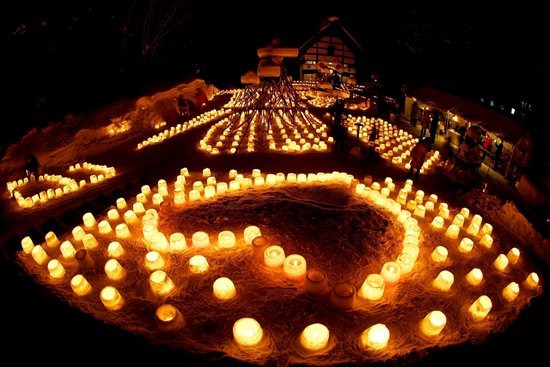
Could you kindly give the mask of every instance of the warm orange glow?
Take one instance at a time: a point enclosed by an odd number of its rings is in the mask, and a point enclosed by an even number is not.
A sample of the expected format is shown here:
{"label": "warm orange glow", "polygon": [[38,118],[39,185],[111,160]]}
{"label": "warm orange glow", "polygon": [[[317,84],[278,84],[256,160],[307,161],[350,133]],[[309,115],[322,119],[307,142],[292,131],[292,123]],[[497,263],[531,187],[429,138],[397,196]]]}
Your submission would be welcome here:
{"label": "warm orange glow", "polygon": [[380,273],[384,279],[387,287],[391,287],[398,284],[401,276],[401,268],[399,264],[395,262],[388,262],[383,265]]}
{"label": "warm orange glow", "polygon": [[425,336],[432,337],[439,335],[444,328],[446,324],[446,317],[441,311],[435,310],[427,314],[420,324],[420,330]]}
{"label": "warm orange glow", "polygon": [[370,348],[376,350],[378,350],[386,347],[388,343],[390,335],[388,328],[383,324],[375,324],[365,330],[361,335],[361,344],[363,348]]}
{"label": "warm orange glow", "polygon": [[449,291],[454,282],[454,276],[451,272],[447,270],[442,270],[434,280],[432,284],[436,288],[443,291]]}
{"label": "warm orange glow", "polygon": [[492,302],[489,297],[485,295],[481,295],[474,303],[470,306],[469,311],[470,316],[476,321],[479,321],[484,319],[492,308]]}
{"label": "warm orange glow", "polygon": [[207,260],[204,256],[200,255],[196,255],[192,257],[191,257],[189,261],[190,271],[194,273],[202,273],[208,270],[209,268],[209,264]]}
{"label": "warm orange glow", "polygon": [[213,284],[213,291],[214,295],[217,299],[224,300],[232,299],[237,295],[235,287],[233,282],[229,278],[225,277],[223,277],[216,279]]}
{"label": "warm orange glow", "polygon": [[297,254],[293,254],[286,257],[283,263],[283,270],[285,275],[289,280],[299,282],[305,280],[305,274],[307,270],[306,262],[305,258]]}
{"label": "warm orange glow", "polygon": [[88,294],[92,291],[92,288],[90,284],[85,277],[81,274],[76,274],[71,280],[70,284],[73,291],[76,295],[80,296],[84,296]]}
{"label": "warm orange glow", "polygon": [[247,347],[257,345],[262,340],[263,336],[263,331],[259,323],[255,319],[251,318],[241,318],[234,323],[233,330],[233,335],[235,340],[239,345]]}
{"label": "warm orange glow", "polygon": [[265,250],[264,255],[264,260],[265,264],[269,267],[275,268],[280,267],[282,266],[285,259],[285,253],[283,249],[279,246],[270,246]]}
{"label": "warm orange glow", "polygon": [[124,301],[122,297],[116,288],[112,286],[106,286],[101,290],[100,294],[100,298],[104,306],[107,310],[114,311],[121,309],[124,305]]}
{"label": "warm orange glow", "polygon": [[300,338],[300,342],[302,346],[306,349],[310,351],[317,351],[322,349],[326,347],[328,343],[330,334],[328,328],[324,325],[319,323],[315,323],[308,326],[302,331]]}

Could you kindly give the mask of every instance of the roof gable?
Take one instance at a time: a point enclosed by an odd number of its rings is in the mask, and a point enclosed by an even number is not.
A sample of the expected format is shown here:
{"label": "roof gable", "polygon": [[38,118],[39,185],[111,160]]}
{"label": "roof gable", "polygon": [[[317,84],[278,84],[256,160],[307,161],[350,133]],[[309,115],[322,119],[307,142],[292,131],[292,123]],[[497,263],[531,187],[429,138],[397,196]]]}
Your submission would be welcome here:
{"label": "roof gable", "polygon": [[299,56],[304,54],[317,42],[321,41],[323,37],[337,37],[341,39],[345,46],[347,46],[356,57],[361,56],[364,52],[363,48],[359,44],[342,25],[337,17],[329,17],[322,22],[316,29],[316,33],[301,46],[299,48]]}

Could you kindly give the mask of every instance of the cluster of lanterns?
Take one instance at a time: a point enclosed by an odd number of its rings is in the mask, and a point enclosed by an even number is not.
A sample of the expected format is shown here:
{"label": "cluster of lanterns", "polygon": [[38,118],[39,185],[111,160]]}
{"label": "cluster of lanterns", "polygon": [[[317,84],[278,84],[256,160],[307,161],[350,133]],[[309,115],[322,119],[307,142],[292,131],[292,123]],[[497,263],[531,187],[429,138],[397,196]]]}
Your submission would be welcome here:
{"label": "cluster of lanterns", "polygon": [[[290,125],[280,117],[278,115],[271,123],[266,137],[261,137],[268,140],[269,150],[273,151],[294,152],[300,152],[313,150],[318,151],[326,151],[328,148],[326,141],[328,139],[327,126],[313,116],[309,116],[316,121],[316,126],[314,132],[312,126],[298,118]],[[247,152],[253,152],[258,149],[256,145],[259,139],[258,134],[262,132],[262,114],[255,115],[249,125],[244,121],[246,115],[240,115],[241,125],[233,132],[226,128],[229,122],[229,118],[223,119],[211,127],[205,136],[200,142],[200,149],[214,155],[222,153],[235,153],[240,146]],[[289,114],[286,119],[292,119]]]}
{"label": "cluster of lanterns", "polygon": [[138,142],[137,148],[138,150],[151,145],[158,144],[181,133],[183,133],[193,128],[195,128],[211,122],[224,116],[228,114],[230,110],[223,109],[218,110],[211,110],[206,112],[187,121],[182,124],[181,123],[164,130],[158,134],[154,135],[139,143]]}
{"label": "cluster of lanterns", "polygon": [[[72,229],[72,238],[59,238],[52,231],[46,235],[44,243],[35,245],[30,237],[25,237],[21,242],[23,254],[48,272],[38,274],[55,282],[68,281],[76,297],[89,296],[95,287],[82,270],[96,265],[89,254],[94,251],[107,251],[109,259],[102,266],[109,283],[99,291],[99,297],[106,311],[116,311],[124,308],[128,301],[117,285],[128,276],[128,271],[120,260],[127,256],[126,243],[140,242],[147,250],[142,263],[149,275],[149,292],[161,298],[174,292],[176,285],[167,271],[167,255],[186,251],[191,248],[206,249],[213,246],[209,234],[203,231],[193,232],[189,244],[182,232],[164,233],[159,226],[161,219],[189,202],[211,200],[221,195],[236,191],[288,184],[343,184],[349,187],[355,195],[373,205],[387,210],[403,227],[402,251],[394,258],[388,261],[376,272],[367,275],[359,289],[350,283],[341,283],[329,287],[327,273],[318,269],[307,269],[307,258],[295,253],[287,255],[282,246],[272,244],[256,225],[247,226],[238,238],[231,229],[218,232],[216,245],[218,249],[246,246],[269,269],[275,269],[287,279],[312,294],[326,295],[334,309],[345,310],[354,309],[358,297],[378,303],[389,289],[395,289],[407,275],[416,271],[415,265],[423,248],[423,236],[419,223],[430,212],[433,216],[431,231],[442,231],[447,238],[459,241],[458,248],[460,253],[466,254],[475,246],[492,248],[492,226],[464,207],[452,218],[447,203],[440,203],[434,194],[428,196],[421,190],[412,191],[413,181],[408,179],[402,189],[398,189],[390,176],[381,184],[368,175],[361,181],[344,172],[312,173],[263,174],[259,169],[254,169],[250,178],[233,170],[229,171],[229,183],[219,182],[207,167],[202,171],[202,180],[189,181],[191,176],[186,168],[182,168],[174,183],[169,185],[165,180],[159,180],[155,191],[145,184],[131,206],[124,198],[120,198],[104,219],[94,217],[90,212],[83,215],[83,224]],[[243,317],[235,321],[233,328],[233,340],[242,347],[260,346],[270,336],[253,317]],[[299,344],[305,352],[324,353],[330,350],[332,340],[329,327],[316,321],[301,330]],[[358,339],[362,348],[377,350],[387,347],[390,340],[390,328],[383,323],[374,323],[362,331]],[[154,318],[162,331],[174,331],[184,327],[187,321],[175,305],[162,302],[156,310]],[[436,340],[447,324],[447,316],[439,309],[428,310],[423,319],[418,321],[418,331],[426,338]],[[532,272],[521,282],[512,281],[501,290],[502,301],[509,302],[516,300],[522,286],[528,290],[536,290],[539,286],[538,273]],[[212,283],[212,294],[219,302],[238,298],[239,290],[229,277],[221,276]],[[482,293],[465,310],[473,322],[484,320],[492,309],[493,299]],[[520,260],[520,251],[514,247],[506,254],[499,254],[492,264],[494,271],[503,272]],[[448,292],[454,284],[454,274],[443,269],[431,282],[434,290]],[[208,257],[197,253],[188,260],[189,273],[201,275],[210,270]],[[429,258],[434,264],[442,264],[447,260],[448,250],[443,244],[434,249]],[[480,268],[473,268],[464,279],[474,287],[484,278]],[[115,240],[110,242],[107,249],[101,249],[96,236],[114,236]],[[186,193],[186,185],[192,188]]]}
{"label": "cluster of lanterns", "polygon": [[[45,174],[38,177],[38,182],[51,184],[53,186],[59,186],[56,188],[50,188],[39,192],[27,197],[23,197],[19,190],[26,185],[31,183],[36,183],[36,179],[32,176],[30,181],[28,177],[6,183],[10,197],[14,198],[20,208],[31,208],[35,206],[77,191],[85,187],[88,182],[84,179],[78,181],[73,178],[67,177],[60,175],[53,175]],[[69,170],[70,174],[80,170],[84,170],[95,171],[89,177],[89,183],[94,184],[116,176],[116,171],[114,167],[108,167],[105,165],[100,165],[84,162],[81,166],[80,162],[70,166]]]}

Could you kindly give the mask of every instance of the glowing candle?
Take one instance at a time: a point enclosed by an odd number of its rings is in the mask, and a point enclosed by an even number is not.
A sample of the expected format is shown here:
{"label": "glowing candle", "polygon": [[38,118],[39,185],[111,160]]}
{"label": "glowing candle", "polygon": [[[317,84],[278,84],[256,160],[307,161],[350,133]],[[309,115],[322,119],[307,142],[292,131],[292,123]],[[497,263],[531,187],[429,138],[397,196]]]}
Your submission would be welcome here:
{"label": "glowing candle", "polygon": [[356,292],[355,288],[352,284],[346,283],[341,283],[333,286],[330,296],[330,302],[333,307],[340,309],[352,309],[354,305],[356,298]]}
{"label": "glowing candle", "polygon": [[149,251],[145,256],[144,261],[145,259],[144,265],[146,269],[151,270],[157,270],[161,269],[165,267],[165,261],[161,254],[156,251]]}
{"label": "glowing candle", "polygon": [[388,343],[390,335],[389,329],[383,324],[379,323],[371,326],[364,331],[361,335],[361,344],[363,348],[370,348],[376,350],[378,350],[386,347]]}
{"label": "glowing candle", "polygon": [[125,239],[131,238],[131,233],[128,227],[125,223],[121,223],[117,225],[116,225],[115,229],[116,235],[118,238]]}
{"label": "glowing candle", "polygon": [[446,324],[446,316],[440,311],[436,310],[428,313],[420,323],[420,330],[425,336],[432,337],[439,335],[444,328]]}
{"label": "glowing candle", "polygon": [[137,224],[139,223],[139,219],[136,214],[133,210],[128,210],[124,213],[123,217],[125,222],[129,225]]}
{"label": "glowing candle", "polygon": [[115,287],[111,286],[106,286],[101,290],[100,294],[100,298],[104,306],[107,310],[114,311],[121,309],[124,305],[124,301],[121,295]]}
{"label": "glowing candle", "polygon": [[174,197],[174,204],[176,207],[180,207],[184,206],[186,200],[184,194],[176,194]]}
{"label": "glowing candle", "polygon": [[229,278],[225,277],[220,277],[214,281],[213,286],[213,292],[215,297],[220,300],[228,300],[233,298],[237,295],[235,287],[233,282]]}
{"label": "glowing candle", "polygon": [[164,296],[168,294],[173,290],[175,286],[173,282],[163,270],[155,270],[149,277],[149,284],[151,289],[155,294],[160,296]]}
{"label": "glowing candle", "polygon": [[492,308],[492,301],[487,295],[482,295],[476,299],[469,308],[469,313],[472,318],[476,321],[480,321],[484,319]]}
{"label": "glowing candle", "polygon": [[89,233],[88,233],[83,237],[82,241],[85,249],[88,250],[94,249],[98,247],[99,244],[97,240],[93,234]]}
{"label": "glowing candle", "polygon": [[397,221],[398,221],[404,225],[405,224],[407,219],[411,216],[411,213],[407,210],[400,210],[402,211],[398,214]]}
{"label": "glowing candle", "polygon": [[454,276],[451,272],[447,270],[442,270],[434,280],[432,283],[434,287],[438,289],[444,291],[449,291],[454,282]]}
{"label": "glowing candle", "polygon": [[283,270],[286,277],[288,279],[295,282],[299,282],[304,281],[305,277],[306,270],[306,262],[305,258],[297,254],[293,254],[286,257],[283,263]]}
{"label": "glowing candle", "polygon": [[472,218],[471,223],[473,223],[477,224],[478,227],[480,227],[483,219],[482,219],[481,215],[477,214],[475,214]]}
{"label": "glowing candle", "polygon": [[109,279],[117,281],[122,279],[126,277],[127,273],[126,269],[124,269],[118,261],[117,259],[109,259],[105,264],[104,269]]}
{"label": "glowing candle", "polygon": [[210,240],[209,236],[206,232],[202,231],[198,231],[192,234],[192,246],[195,248],[208,248],[210,245]]}
{"label": "glowing candle", "polygon": [[200,255],[193,255],[189,260],[189,267],[191,272],[196,273],[202,273],[208,270],[209,268],[209,264],[207,260],[204,256]]}
{"label": "glowing candle", "polygon": [[409,224],[406,229],[404,235],[407,236],[411,235],[417,238],[421,237],[420,236],[421,231],[420,227],[416,224]]}
{"label": "glowing candle", "polygon": [[46,264],[50,259],[44,249],[41,245],[38,245],[34,246],[31,252],[31,254],[36,263],[40,265]]}
{"label": "glowing candle", "polygon": [[537,288],[539,281],[539,277],[537,273],[533,272],[531,272],[527,277],[524,282],[524,284],[527,288],[532,290]]}
{"label": "glowing candle", "polygon": [[185,321],[180,311],[174,306],[170,304],[163,304],[156,309],[155,316],[156,322],[160,329],[165,332],[173,332],[178,330],[185,326]]}
{"label": "glowing candle", "polygon": [[326,273],[320,270],[311,269],[313,270],[307,270],[304,283],[304,288],[307,292],[316,294],[321,295],[327,295],[330,291],[328,284]]}
{"label": "glowing candle", "polygon": [[515,248],[510,249],[508,253],[507,252],[507,257],[509,261],[509,263],[514,265],[515,264],[518,262],[520,256],[520,252],[519,249],[514,247]]}
{"label": "glowing candle", "polygon": [[127,210],[127,203],[125,199],[123,198],[118,198],[116,201],[116,205],[119,210],[123,211]]}
{"label": "glowing candle", "polygon": [[322,349],[326,347],[328,343],[330,334],[328,328],[324,325],[319,323],[315,323],[306,327],[302,332],[300,338],[300,342],[303,347],[307,350],[312,351],[317,351]]}
{"label": "glowing candle", "polygon": [[247,347],[256,345],[262,341],[263,335],[263,331],[259,323],[255,319],[251,318],[241,318],[234,323],[233,329],[233,333],[234,339],[239,345]]}
{"label": "glowing candle", "polygon": [[479,226],[477,223],[471,222],[469,226],[467,227],[466,232],[469,235],[473,236],[477,236],[477,235],[479,231]]}
{"label": "glowing candle", "polygon": [[170,252],[180,252],[189,248],[187,244],[185,236],[182,233],[176,232],[170,235]]}
{"label": "glowing candle", "polygon": [[231,231],[227,230],[223,231],[221,231],[218,235],[218,247],[223,248],[231,248],[235,246],[236,244],[236,238],[235,234]]}
{"label": "glowing candle", "polygon": [[505,254],[499,254],[495,260],[494,259],[493,265],[496,269],[500,271],[504,271],[507,267],[509,263],[509,261]]}
{"label": "glowing candle", "polygon": [[493,243],[493,240],[491,235],[486,233],[482,235],[480,241],[480,245],[484,246],[486,248],[491,248]]}
{"label": "glowing candle", "polygon": [[488,234],[490,235],[492,233],[493,227],[491,224],[487,223],[485,223],[481,229],[480,233],[481,235]]}
{"label": "glowing candle", "polygon": [[400,265],[395,262],[388,262],[383,265],[380,274],[384,279],[387,287],[392,287],[398,284],[401,274],[401,269]]}
{"label": "glowing candle", "polygon": [[454,239],[458,238],[459,232],[460,232],[460,228],[455,224],[450,224],[445,233],[445,236],[449,238]]}
{"label": "glowing candle", "polygon": [[[157,192],[152,195],[152,203],[155,205],[160,205],[164,200],[164,199],[161,193]],[[123,208],[118,208],[121,209]]]}
{"label": "glowing candle", "polygon": [[70,241],[67,240],[60,244],[60,250],[64,259],[64,260],[69,261],[69,262],[74,260],[75,258],[76,251],[74,247]]}
{"label": "glowing candle", "polygon": [[519,285],[515,282],[510,282],[502,291],[502,295],[506,301],[511,302],[515,300],[519,294],[520,288],[519,290]]}
{"label": "glowing candle", "polygon": [[263,259],[265,250],[269,245],[269,242],[267,237],[263,236],[256,236],[252,241],[252,245],[253,253],[257,258],[262,259]]}
{"label": "glowing candle", "polygon": [[408,242],[403,245],[402,253],[405,253],[410,254],[414,263],[417,259],[419,255],[420,251],[420,249],[418,245],[412,242]]}
{"label": "glowing candle", "polygon": [[32,250],[34,247],[35,246],[32,240],[28,235],[21,240],[21,244],[23,251],[27,254],[31,254]]}
{"label": "glowing candle", "polygon": [[161,253],[165,253],[169,252],[170,248],[170,245],[164,233],[158,231],[151,234],[151,236],[149,246],[149,250],[157,251]]}
{"label": "glowing candle", "polygon": [[148,225],[153,225],[156,229],[158,226],[158,219],[154,214],[150,212],[143,215],[141,219],[142,225],[144,227]]}
{"label": "glowing candle", "polygon": [[285,253],[283,249],[279,246],[274,245],[266,248],[264,255],[264,262],[268,267],[277,268],[282,266],[285,259]]}
{"label": "glowing candle", "polygon": [[96,226],[97,225],[97,221],[96,220],[92,213],[88,212],[83,215],[83,223],[86,228],[92,228]]}
{"label": "glowing candle", "polygon": [[92,291],[92,288],[90,284],[85,277],[81,274],[76,274],[78,275],[73,276],[70,282],[71,287],[74,293],[79,296],[84,296],[88,294]]}
{"label": "glowing candle", "polygon": [[448,249],[442,246],[437,246],[431,254],[431,260],[435,262],[443,262],[447,259],[448,253]]}
{"label": "glowing candle", "polygon": [[418,204],[414,210],[413,215],[421,218],[425,217],[425,215],[426,209],[424,205]]}
{"label": "glowing candle", "polygon": [[108,255],[109,257],[118,259],[124,257],[125,253],[125,251],[121,244],[117,241],[112,241],[108,246]]}
{"label": "glowing candle", "polygon": [[56,259],[53,259],[49,261],[47,266],[48,268],[49,273],[51,278],[58,279],[62,278],[66,275],[66,271],[62,264]]}
{"label": "glowing candle", "polygon": [[244,238],[245,244],[249,245],[252,244],[253,239],[258,236],[261,236],[261,231],[257,226],[251,225],[252,226],[247,226],[244,230]]}
{"label": "glowing candle", "polygon": [[120,219],[120,215],[117,209],[113,208],[114,209],[110,209],[107,213],[109,221],[110,220],[114,221]]}
{"label": "glowing candle", "polygon": [[113,230],[110,224],[107,220],[103,220],[98,223],[98,229],[99,233],[103,234],[107,234],[112,232]]}
{"label": "glowing candle", "polygon": [[413,255],[409,253],[407,253],[401,252],[395,262],[400,266],[401,270],[401,274],[403,275],[407,274],[411,272],[414,266],[415,260]]}
{"label": "glowing candle", "polygon": [[459,227],[460,229],[464,224],[464,216],[462,214],[458,213],[454,218],[452,223]]}
{"label": "glowing candle", "polygon": [[428,201],[424,204],[426,211],[432,212],[433,210],[434,212],[435,207],[434,203],[430,201]]}
{"label": "glowing candle", "polygon": [[381,299],[384,293],[385,287],[385,280],[383,276],[379,274],[369,274],[363,283],[361,288],[359,292],[359,296],[369,300],[377,300]]}
{"label": "glowing candle", "polygon": [[60,242],[56,235],[52,230],[45,235],[46,246],[49,248],[57,248],[60,244]]}
{"label": "glowing candle", "polygon": [[470,253],[473,248],[474,243],[470,238],[466,238],[466,237],[462,239],[458,247],[459,252],[464,253]]}

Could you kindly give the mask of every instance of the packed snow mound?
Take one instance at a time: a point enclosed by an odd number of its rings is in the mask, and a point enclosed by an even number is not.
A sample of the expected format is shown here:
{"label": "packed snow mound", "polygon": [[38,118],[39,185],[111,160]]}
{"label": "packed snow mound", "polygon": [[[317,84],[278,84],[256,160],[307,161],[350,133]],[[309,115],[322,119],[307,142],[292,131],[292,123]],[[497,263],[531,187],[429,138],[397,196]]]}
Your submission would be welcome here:
{"label": "packed snow mound", "polygon": [[31,130],[18,142],[7,147],[0,166],[0,175],[6,182],[19,179],[23,177],[24,156],[29,153],[35,154],[44,171],[53,172],[64,170],[75,162],[105,151],[117,145],[141,135],[152,133],[160,125],[164,122],[166,117],[177,116],[177,107],[175,99],[181,94],[194,105],[193,95],[199,87],[206,92],[209,99],[219,91],[215,86],[206,84],[203,80],[197,79],[185,84],[180,84],[168,90],[134,99],[125,99],[103,107],[89,116],[69,114],[60,122],[51,122],[44,128],[35,128]]}

